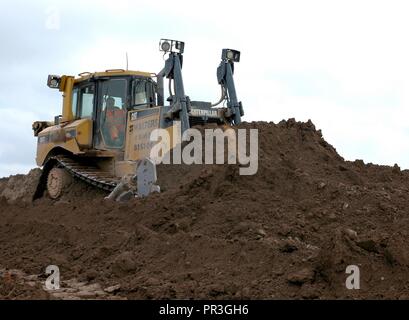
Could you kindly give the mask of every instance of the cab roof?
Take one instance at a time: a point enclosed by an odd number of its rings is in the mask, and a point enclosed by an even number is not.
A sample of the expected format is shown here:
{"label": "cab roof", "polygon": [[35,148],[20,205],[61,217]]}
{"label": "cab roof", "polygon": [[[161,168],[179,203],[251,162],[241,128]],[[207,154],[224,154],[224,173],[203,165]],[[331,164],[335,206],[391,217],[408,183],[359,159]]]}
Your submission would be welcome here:
{"label": "cab roof", "polygon": [[93,77],[122,76],[135,76],[148,77],[150,78],[156,76],[156,74],[148,72],[136,71],[127,70],[119,69],[110,69],[102,72],[84,72],[79,74],[77,78],[75,78],[75,83],[81,82],[89,79]]}

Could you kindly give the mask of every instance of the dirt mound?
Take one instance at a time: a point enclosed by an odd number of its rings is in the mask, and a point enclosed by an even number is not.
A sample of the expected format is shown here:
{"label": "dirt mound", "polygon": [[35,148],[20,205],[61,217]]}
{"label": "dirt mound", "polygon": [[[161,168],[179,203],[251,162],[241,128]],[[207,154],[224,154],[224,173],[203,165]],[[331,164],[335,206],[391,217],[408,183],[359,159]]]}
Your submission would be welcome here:
{"label": "dirt mound", "polygon": [[17,300],[39,299],[44,300],[49,298],[49,295],[42,288],[40,284],[32,281],[32,276],[25,275],[22,271],[18,270],[8,270],[0,268],[0,299]]}
{"label": "dirt mound", "polygon": [[41,169],[37,168],[31,170],[27,175],[18,174],[7,178],[0,179],[0,198],[3,197],[10,203],[20,202],[31,203],[32,199],[37,187],[41,174]]}
{"label": "dirt mound", "polygon": [[[409,298],[406,281],[409,268],[409,249],[406,244],[409,233],[409,219],[406,212],[409,204],[409,172],[400,170],[398,166],[391,167],[345,161],[322,137],[311,122],[302,123],[292,119],[278,123],[243,123],[240,128],[259,129],[259,165],[257,175],[239,176],[239,165],[162,165],[157,169],[162,192],[145,199],[135,199],[128,203],[117,203],[103,200],[103,194],[78,183],[70,194],[58,201],[40,199],[34,202],[9,203],[3,198],[0,204],[0,253],[4,267],[21,269],[30,274],[40,274],[50,264],[59,265],[62,279],[77,278],[81,281],[99,282],[105,287],[118,285],[115,295],[131,298],[264,298]],[[345,286],[347,265],[359,265],[361,277],[360,290],[348,290]]]}

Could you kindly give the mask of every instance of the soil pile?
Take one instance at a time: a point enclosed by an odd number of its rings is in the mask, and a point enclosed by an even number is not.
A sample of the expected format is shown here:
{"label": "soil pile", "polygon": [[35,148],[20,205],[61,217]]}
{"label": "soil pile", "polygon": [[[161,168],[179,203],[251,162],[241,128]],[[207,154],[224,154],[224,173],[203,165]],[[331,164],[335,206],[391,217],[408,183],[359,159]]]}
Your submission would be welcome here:
{"label": "soil pile", "polygon": [[[287,298],[409,298],[409,248],[407,244],[409,233],[409,172],[392,167],[345,161],[315,128],[311,122],[303,123],[291,119],[277,124],[262,122],[241,124],[240,128],[259,129],[259,159],[257,175],[239,176],[239,165],[161,165],[157,170],[162,193],[124,203],[103,200],[104,193],[77,182],[66,196],[56,202],[43,198],[34,202],[10,201],[5,194],[15,176],[0,182],[0,252],[2,267],[9,269],[20,269],[29,274],[42,274],[49,264],[59,266],[62,279],[76,278],[80,281],[101,283],[103,287],[116,286],[115,294],[122,297],[149,299],[153,298],[262,299]],[[349,264],[360,267],[360,290],[348,290],[345,285]],[[8,294],[0,289],[0,297]]]}
{"label": "soil pile", "polygon": [[42,172],[40,168],[36,168],[31,170],[27,175],[20,174],[0,179],[0,197],[6,198],[8,202],[12,204],[18,202],[32,203],[32,199],[37,187]]}

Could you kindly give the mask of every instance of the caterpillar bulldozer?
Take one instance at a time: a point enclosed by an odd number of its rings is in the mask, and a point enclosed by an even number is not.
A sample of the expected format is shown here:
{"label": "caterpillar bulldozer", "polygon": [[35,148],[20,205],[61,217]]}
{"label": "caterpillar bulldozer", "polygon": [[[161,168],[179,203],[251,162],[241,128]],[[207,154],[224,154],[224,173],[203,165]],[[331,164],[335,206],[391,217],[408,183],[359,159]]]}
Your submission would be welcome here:
{"label": "caterpillar bulldozer", "polygon": [[[80,74],[76,77],[67,75],[48,75],[47,87],[59,90],[63,95],[62,114],[55,117],[54,121],[35,121],[32,126],[37,142],[36,164],[44,168],[34,198],[42,197],[46,193],[53,199],[59,198],[74,178],[80,179],[98,188],[111,192],[110,197],[115,198],[119,195],[134,196],[146,196],[151,192],[161,190],[156,184],[156,165],[149,157],[152,146],[150,135],[155,128],[163,128],[171,134],[178,127],[183,132],[195,125],[213,123],[223,126],[240,124],[244,109],[237,98],[233,77],[234,71],[234,63],[240,61],[240,51],[223,49],[220,64],[217,69],[217,79],[222,91],[220,100],[216,103],[191,100],[185,93],[182,74],[184,42],[162,38],[158,48],[167,56],[164,68],[157,74],[146,72],[115,69],[92,73],[86,72]],[[164,80],[169,80],[168,90],[170,95],[165,99]],[[181,141],[171,141],[170,150]],[[130,189],[130,181],[134,187]]]}

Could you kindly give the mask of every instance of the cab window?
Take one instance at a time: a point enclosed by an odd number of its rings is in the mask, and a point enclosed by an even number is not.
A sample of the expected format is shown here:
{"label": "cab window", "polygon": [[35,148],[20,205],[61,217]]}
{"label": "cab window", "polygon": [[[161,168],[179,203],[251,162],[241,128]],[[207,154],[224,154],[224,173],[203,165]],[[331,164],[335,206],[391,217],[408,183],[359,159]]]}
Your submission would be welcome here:
{"label": "cab window", "polygon": [[145,79],[135,79],[132,84],[132,109],[146,108],[156,106],[155,88],[152,82]]}
{"label": "cab window", "polygon": [[74,88],[73,90],[72,97],[72,109],[73,119],[76,119],[77,117],[77,111],[78,95],[78,88]]}
{"label": "cab window", "polygon": [[80,100],[79,117],[82,118],[92,118],[93,114],[94,97],[95,91],[95,86],[93,85],[89,85],[80,89]]}
{"label": "cab window", "polygon": [[122,148],[125,140],[125,134],[127,107],[127,85],[128,81],[125,79],[110,79],[102,82],[100,88],[101,90],[98,109],[99,111],[99,125],[101,137],[105,147],[112,148]]}

